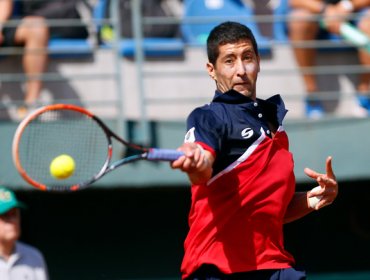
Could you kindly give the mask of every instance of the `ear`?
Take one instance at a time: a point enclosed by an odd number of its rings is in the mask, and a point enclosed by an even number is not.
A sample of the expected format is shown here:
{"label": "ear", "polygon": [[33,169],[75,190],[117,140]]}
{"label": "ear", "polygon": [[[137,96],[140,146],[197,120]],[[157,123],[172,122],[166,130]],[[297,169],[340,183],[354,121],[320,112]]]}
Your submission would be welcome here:
{"label": "ear", "polygon": [[257,59],[258,65],[258,69],[257,70],[259,74],[260,71],[260,57],[258,54]]}
{"label": "ear", "polygon": [[207,64],[206,63],[207,71],[209,75],[212,79],[216,81],[215,73],[215,69],[213,64],[209,62]]}

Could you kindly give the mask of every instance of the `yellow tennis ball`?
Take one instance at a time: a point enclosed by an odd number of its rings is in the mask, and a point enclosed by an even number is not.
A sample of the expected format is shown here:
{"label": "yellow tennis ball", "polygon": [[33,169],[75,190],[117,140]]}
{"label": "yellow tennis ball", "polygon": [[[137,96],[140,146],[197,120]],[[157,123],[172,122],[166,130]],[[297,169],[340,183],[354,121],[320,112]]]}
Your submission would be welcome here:
{"label": "yellow tennis ball", "polygon": [[66,179],[71,176],[74,172],[75,168],[75,164],[74,160],[71,156],[64,154],[63,154],[53,159],[50,165],[50,173],[54,178],[59,179]]}

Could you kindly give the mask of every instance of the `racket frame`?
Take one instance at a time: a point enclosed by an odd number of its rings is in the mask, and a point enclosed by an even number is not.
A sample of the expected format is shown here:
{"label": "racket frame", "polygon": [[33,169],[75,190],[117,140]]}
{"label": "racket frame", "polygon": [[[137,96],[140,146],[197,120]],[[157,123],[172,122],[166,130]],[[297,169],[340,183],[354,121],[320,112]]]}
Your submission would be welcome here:
{"label": "racket frame", "polygon": [[[106,126],[102,120],[89,111],[81,107],[70,104],[54,104],[52,105],[48,105],[37,109],[25,118],[19,125],[14,135],[12,146],[12,155],[15,166],[22,178],[31,185],[43,191],[50,190],[59,190],[63,191],[67,190],[74,191],[88,187],[90,185],[111,171],[124,164],[138,160],[147,158],[149,149],[130,143],[124,140]],[[24,131],[28,124],[42,114],[48,111],[57,111],[60,110],[69,110],[78,112],[89,117],[97,123],[106,135],[108,145],[107,150],[107,157],[101,169],[90,179],[68,187],[59,188],[46,186],[45,184],[38,182],[28,175],[26,171],[23,167],[19,159],[19,143]],[[143,153],[125,158],[122,159],[110,165],[112,158],[113,152],[112,137],[127,147],[143,152]]]}

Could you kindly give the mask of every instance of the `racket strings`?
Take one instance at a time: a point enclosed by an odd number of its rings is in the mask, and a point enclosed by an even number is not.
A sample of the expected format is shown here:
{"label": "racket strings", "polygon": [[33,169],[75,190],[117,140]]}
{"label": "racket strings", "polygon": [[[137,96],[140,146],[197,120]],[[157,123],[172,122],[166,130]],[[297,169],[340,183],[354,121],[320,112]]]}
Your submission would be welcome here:
{"label": "racket strings", "polygon": [[[23,168],[30,178],[50,188],[68,188],[73,185],[79,184],[94,177],[102,168],[107,159],[108,151],[108,140],[102,128],[98,125],[96,121],[88,116],[71,110],[45,111],[32,120],[25,128],[20,139],[19,146],[19,160]],[[74,172],[69,178],[62,180],[58,179],[52,176],[49,170],[51,161],[62,154],[70,155],[74,160],[75,164]]]}

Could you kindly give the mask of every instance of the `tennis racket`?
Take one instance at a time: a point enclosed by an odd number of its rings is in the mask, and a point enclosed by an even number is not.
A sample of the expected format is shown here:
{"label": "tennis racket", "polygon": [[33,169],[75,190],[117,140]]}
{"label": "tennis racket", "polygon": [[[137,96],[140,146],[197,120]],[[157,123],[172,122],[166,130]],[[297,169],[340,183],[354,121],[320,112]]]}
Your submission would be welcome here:
{"label": "tennis racket", "polygon": [[[68,104],[56,104],[42,107],[34,111],[19,124],[14,136],[12,150],[13,160],[16,168],[25,181],[31,185],[41,190],[74,191],[86,188],[110,172],[121,166],[138,160],[161,161],[173,161],[183,155],[181,151],[152,148],[146,148],[127,142],[114,133],[102,120],[84,108]],[[72,175],[64,179],[55,178],[50,172],[51,162],[57,157],[65,154],[73,158],[75,167]],[[113,162],[113,139],[122,144],[125,148],[130,150],[130,155]]]}

